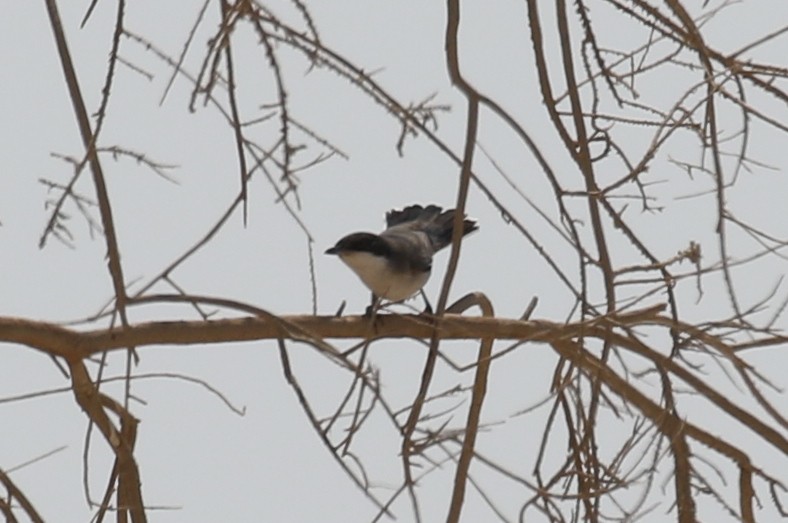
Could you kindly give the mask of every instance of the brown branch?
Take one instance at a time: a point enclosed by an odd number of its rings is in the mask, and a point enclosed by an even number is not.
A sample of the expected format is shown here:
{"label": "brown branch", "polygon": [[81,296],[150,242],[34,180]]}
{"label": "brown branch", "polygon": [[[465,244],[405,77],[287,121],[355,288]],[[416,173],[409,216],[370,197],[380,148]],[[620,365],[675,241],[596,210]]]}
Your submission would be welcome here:
{"label": "brown branch", "polygon": [[323,444],[329,449],[330,453],[340,467],[362,492],[369,499],[379,508],[380,512],[391,516],[387,506],[384,506],[370,491],[369,486],[363,483],[359,478],[341,458],[339,454],[335,452],[332,443],[328,438],[327,431],[323,429],[303,389],[293,373],[284,338],[277,338],[277,344],[283,371],[285,379],[293,390],[303,411],[309,420],[314,430],[319,436]]}
{"label": "brown branch", "polygon": [[[224,47],[227,76],[227,94],[232,120],[232,126],[235,136],[236,152],[239,165],[241,190],[240,197],[243,203],[243,223],[247,223],[248,206],[247,183],[248,179],[247,174],[246,156],[244,150],[244,139],[241,120],[239,115],[238,106],[231,36],[233,28],[229,28],[223,32],[222,48]],[[223,20],[230,20],[229,12],[231,8],[226,0],[221,0],[220,5]],[[240,7],[237,5],[232,9],[240,11]]]}
{"label": "brown branch", "polygon": [[[457,464],[448,518],[447,522],[458,522],[461,517],[466,485],[466,481],[470,479],[469,472],[471,461],[475,455],[475,442],[478,433],[482,406],[487,389],[487,383],[491,362],[491,357],[493,338],[483,338],[480,344],[471,400],[464,433],[461,452]],[[480,293],[476,293],[465,297],[452,307],[451,312],[460,313],[474,305],[479,306],[484,317],[489,318],[494,317],[493,306],[486,296]]]}
{"label": "brown branch", "polygon": [[[567,336],[579,335],[583,328],[605,319],[590,320],[586,323],[563,324],[544,321],[522,321],[517,319],[470,317],[448,314],[441,318],[434,318],[422,315],[379,315],[373,326],[365,316],[285,316],[251,317],[205,321],[168,321],[139,323],[123,329],[115,328],[81,331],[46,322],[18,318],[0,317],[0,341],[21,344],[67,359],[81,359],[104,351],[121,349],[127,346],[212,344],[235,341],[251,341],[284,337],[306,341],[309,335],[322,338],[347,339],[368,338],[414,338],[429,339],[436,334],[442,339],[475,339],[486,338],[549,341],[556,335]],[[634,312],[607,316],[607,320],[620,325],[632,325],[653,317],[664,308],[662,305]],[[669,318],[663,318],[664,323],[672,322]]]}
{"label": "brown branch", "polygon": [[[120,252],[115,231],[110,201],[101,164],[97,153],[94,135],[82,93],[68,47],[64,31],[55,0],[45,0],[63,71],[82,139],[88,161],[92,174],[107,247],[108,266],[115,294],[116,306],[123,326],[127,325],[125,284],[120,259]],[[118,20],[122,20],[122,11],[123,1],[119,8]]]}
{"label": "brown branch", "polygon": [[[459,259],[465,209],[471,177],[478,133],[479,107],[479,95],[462,76],[459,65],[458,38],[460,15],[459,0],[447,0],[447,20],[445,34],[445,44],[447,67],[452,82],[467,98],[467,108],[465,143],[460,172],[450,256],[442,284],[436,312],[440,318],[444,313]],[[440,339],[436,331],[431,338],[430,349],[424,365],[420,386],[403,429],[402,448],[402,460],[406,483],[409,489],[416,519],[420,519],[416,499],[410,487],[412,483],[410,455],[413,450],[412,437],[421,414],[433,375],[439,352]],[[475,433],[469,435],[470,453],[463,452],[464,459],[459,463],[448,521],[453,522],[459,520],[464,493],[466,476],[472,454]],[[489,364],[484,364],[485,371]]]}
{"label": "brown branch", "polygon": [[3,502],[3,505],[0,510],[6,516],[6,520],[10,522],[16,521],[11,510],[12,506],[12,500],[15,500],[33,523],[42,523],[44,521],[38,513],[33,505],[24,494],[14,483],[8,475],[0,468],[0,484],[4,487],[8,494],[9,499],[8,503]]}
{"label": "brown branch", "polygon": [[[129,427],[126,421],[128,414],[126,409],[98,391],[92,381],[83,361],[79,360],[69,360],[69,366],[72,378],[72,388],[76,401],[102,434],[115,455],[119,481],[118,510],[123,512],[128,511],[134,523],[143,523],[147,521],[141,491],[141,482],[136,462],[133,455],[134,438],[128,433]],[[122,428],[120,432],[115,428],[104,408],[108,408],[117,414],[121,414]]]}

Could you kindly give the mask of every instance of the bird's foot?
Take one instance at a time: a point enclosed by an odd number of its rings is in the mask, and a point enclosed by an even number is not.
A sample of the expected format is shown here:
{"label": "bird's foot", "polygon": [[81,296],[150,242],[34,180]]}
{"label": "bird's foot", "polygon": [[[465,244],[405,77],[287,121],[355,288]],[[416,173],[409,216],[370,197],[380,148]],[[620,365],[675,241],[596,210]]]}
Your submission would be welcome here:
{"label": "bird's foot", "polygon": [[372,318],[378,315],[381,308],[382,298],[378,297],[372,292],[371,298],[371,302],[369,306],[365,309],[364,318]]}
{"label": "bird's foot", "polygon": [[366,307],[363,317],[367,318],[371,318],[372,317],[375,310],[373,305],[370,305]]}

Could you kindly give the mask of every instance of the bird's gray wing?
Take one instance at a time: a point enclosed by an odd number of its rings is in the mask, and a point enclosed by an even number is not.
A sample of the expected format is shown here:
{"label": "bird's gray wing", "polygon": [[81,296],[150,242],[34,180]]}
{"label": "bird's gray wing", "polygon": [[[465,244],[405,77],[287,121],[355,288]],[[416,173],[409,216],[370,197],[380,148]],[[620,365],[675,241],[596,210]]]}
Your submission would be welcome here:
{"label": "bird's gray wing", "polygon": [[423,272],[430,271],[434,252],[433,245],[429,237],[424,231],[411,227],[412,222],[390,227],[379,235],[390,247],[389,259],[395,269],[410,272]]}

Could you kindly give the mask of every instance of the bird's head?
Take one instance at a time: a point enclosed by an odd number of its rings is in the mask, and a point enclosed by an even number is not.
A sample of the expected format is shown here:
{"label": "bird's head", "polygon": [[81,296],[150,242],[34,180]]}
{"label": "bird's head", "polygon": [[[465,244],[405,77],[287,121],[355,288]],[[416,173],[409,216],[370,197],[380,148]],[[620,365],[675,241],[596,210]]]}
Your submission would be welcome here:
{"label": "bird's head", "polygon": [[372,254],[378,256],[387,256],[390,251],[388,244],[377,235],[366,232],[360,232],[347,235],[339,240],[334,247],[332,247],[325,251],[326,254],[339,255],[362,252]]}

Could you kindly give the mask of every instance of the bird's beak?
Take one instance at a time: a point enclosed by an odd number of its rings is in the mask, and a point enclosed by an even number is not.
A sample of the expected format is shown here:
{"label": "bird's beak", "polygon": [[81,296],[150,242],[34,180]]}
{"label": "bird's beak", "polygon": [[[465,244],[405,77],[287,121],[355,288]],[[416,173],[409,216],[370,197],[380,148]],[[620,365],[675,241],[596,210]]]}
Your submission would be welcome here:
{"label": "bird's beak", "polygon": [[325,252],[325,254],[335,255],[338,254],[336,247],[334,247],[327,249]]}

